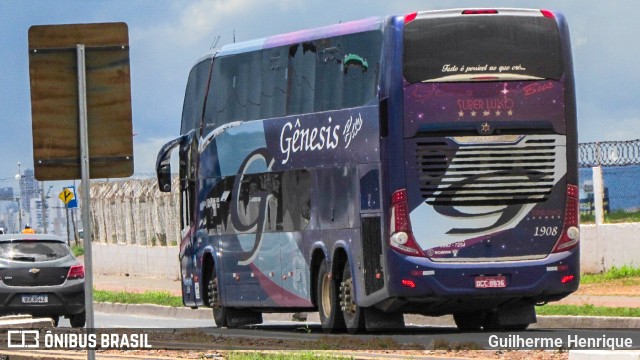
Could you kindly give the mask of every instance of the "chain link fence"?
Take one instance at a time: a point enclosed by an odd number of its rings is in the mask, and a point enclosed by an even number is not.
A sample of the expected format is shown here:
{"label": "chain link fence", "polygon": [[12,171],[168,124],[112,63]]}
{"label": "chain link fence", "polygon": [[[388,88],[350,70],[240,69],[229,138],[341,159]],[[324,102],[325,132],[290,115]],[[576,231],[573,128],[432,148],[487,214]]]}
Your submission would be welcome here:
{"label": "chain link fence", "polygon": [[[176,245],[180,242],[179,207],[179,192],[164,193],[158,190],[157,179],[130,179],[130,180],[112,181],[104,182],[92,181],[90,190],[91,202],[91,217],[93,233],[93,241],[101,243],[155,246],[165,246]],[[176,176],[172,182],[172,188],[176,189],[178,185],[178,180]]]}
{"label": "chain link fence", "polygon": [[594,198],[594,184],[599,180],[594,178],[594,167],[601,167],[603,190],[603,211],[611,221],[612,214],[620,216],[640,212],[640,188],[636,185],[640,177],[640,140],[632,140],[628,141],[617,141],[586,143],[579,144],[579,154],[580,204],[581,213],[587,219],[595,213]]}
{"label": "chain link fence", "polygon": [[582,168],[586,167],[607,166],[615,166],[640,165],[640,139],[638,140],[583,143],[579,144],[579,166]]}

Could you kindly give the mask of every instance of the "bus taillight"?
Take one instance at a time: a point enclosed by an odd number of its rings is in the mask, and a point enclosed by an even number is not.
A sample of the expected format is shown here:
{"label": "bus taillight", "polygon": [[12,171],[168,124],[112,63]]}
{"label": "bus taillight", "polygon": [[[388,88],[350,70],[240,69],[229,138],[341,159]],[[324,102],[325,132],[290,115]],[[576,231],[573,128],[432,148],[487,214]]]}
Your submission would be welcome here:
{"label": "bus taillight", "polygon": [[405,15],[404,19],[404,23],[407,24],[413,21],[417,18],[418,13],[417,12],[413,12],[415,13],[412,13]]}
{"label": "bus taillight", "polygon": [[402,285],[406,287],[412,288],[416,288],[416,285],[414,281],[409,279],[402,279],[401,282]]}
{"label": "bus taillight", "polygon": [[577,185],[567,184],[567,191],[565,215],[563,231],[561,236],[553,251],[555,253],[569,250],[578,245],[580,232],[578,227],[579,207],[579,190]]}
{"label": "bus taillight", "polygon": [[498,14],[498,11],[494,9],[474,9],[470,10],[466,10],[462,11],[462,14],[465,15],[474,15],[493,14]]}
{"label": "bus taillight", "polygon": [[401,253],[414,256],[425,256],[416,242],[412,232],[409,216],[409,210],[406,191],[405,189],[401,189],[393,193],[392,200],[390,227],[390,246]]}
{"label": "bus taillight", "polygon": [[551,11],[547,10],[540,10],[543,16],[547,18],[555,19],[555,17],[553,13]]}

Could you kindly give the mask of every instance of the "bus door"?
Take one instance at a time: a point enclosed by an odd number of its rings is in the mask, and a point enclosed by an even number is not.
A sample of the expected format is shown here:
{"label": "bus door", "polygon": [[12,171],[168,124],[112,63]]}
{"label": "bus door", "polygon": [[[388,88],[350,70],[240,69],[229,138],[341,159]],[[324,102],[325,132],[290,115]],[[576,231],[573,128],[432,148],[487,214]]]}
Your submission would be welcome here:
{"label": "bus door", "polygon": [[165,144],[159,152],[156,164],[159,190],[163,192],[171,192],[171,168],[170,161],[173,150],[179,146],[179,168],[180,210],[180,244],[179,259],[181,266],[181,273],[183,297],[186,305],[195,305],[195,301],[201,297],[194,295],[196,288],[194,281],[193,271],[195,262],[193,241],[195,206],[196,165],[197,145],[195,141],[195,129]]}
{"label": "bus door", "polygon": [[196,305],[196,303],[201,301],[200,286],[198,275],[194,270],[196,269],[196,243],[195,231],[196,192],[198,148],[195,136],[190,136],[181,144],[179,154],[180,203],[180,218],[181,240],[179,258],[181,266],[183,293],[183,298],[186,305]]}

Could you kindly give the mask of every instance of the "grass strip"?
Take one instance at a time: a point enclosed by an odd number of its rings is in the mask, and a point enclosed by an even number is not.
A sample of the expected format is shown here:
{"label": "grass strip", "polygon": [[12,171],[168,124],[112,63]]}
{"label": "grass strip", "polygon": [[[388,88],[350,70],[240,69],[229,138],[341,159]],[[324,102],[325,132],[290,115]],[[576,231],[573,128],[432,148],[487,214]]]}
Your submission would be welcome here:
{"label": "grass strip", "polygon": [[617,308],[596,306],[591,304],[584,305],[548,305],[537,307],[536,310],[537,315],[549,315],[572,316],[591,316],[614,317],[640,317],[640,308],[635,308],[615,307]]}
{"label": "grass strip", "polygon": [[71,251],[74,257],[78,257],[84,255],[84,250],[82,246],[78,245],[72,245],[71,247]]}
{"label": "grass strip", "polygon": [[[627,223],[640,222],[640,212],[629,212],[622,210],[617,210],[612,212],[608,212],[604,214],[604,223]],[[584,224],[595,224],[595,215],[592,213],[580,213],[580,222]]]}
{"label": "grass strip", "polygon": [[601,283],[606,282],[611,280],[622,279],[628,279],[633,278],[640,277],[640,269],[632,266],[625,265],[619,268],[614,266],[606,272],[599,274],[585,274],[581,275],[580,281],[582,284]]}
{"label": "grass strip", "polygon": [[[121,291],[115,291],[94,290],[94,301],[131,304],[152,304],[175,307],[182,307],[183,305],[181,297],[172,295],[171,293],[164,291],[147,291],[143,293],[133,293]],[[617,308],[596,306],[589,304],[584,305],[547,305],[536,308],[537,315],[585,316],[625,317],[640,317],[640,308]]]}
{"label": "grass strip", "polygon": [[93,295],[94,301],[101,302],[106,302],[130,304],[151,304],[175,307],[182,307],[183,305],[182,298],[174,295],[167,291],[146,291],[142,293],[134,293],[123,291],[114,291],[96,290],[94,289]]}

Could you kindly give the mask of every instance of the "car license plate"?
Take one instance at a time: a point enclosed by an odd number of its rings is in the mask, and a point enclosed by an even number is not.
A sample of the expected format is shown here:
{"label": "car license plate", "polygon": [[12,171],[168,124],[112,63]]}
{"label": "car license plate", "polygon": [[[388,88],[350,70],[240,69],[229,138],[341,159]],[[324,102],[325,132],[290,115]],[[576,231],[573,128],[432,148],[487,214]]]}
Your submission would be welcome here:
{"label": "car license plate", "polygon": [[48,295],[22,295],[22,303],[25,304],[39,304],[48,303]]}
{"label": "car license plate", "polygon": [[506,277],[501,275],[497,276],[479,276],[475,278],[475,288],[505,288],[507,285]]}

